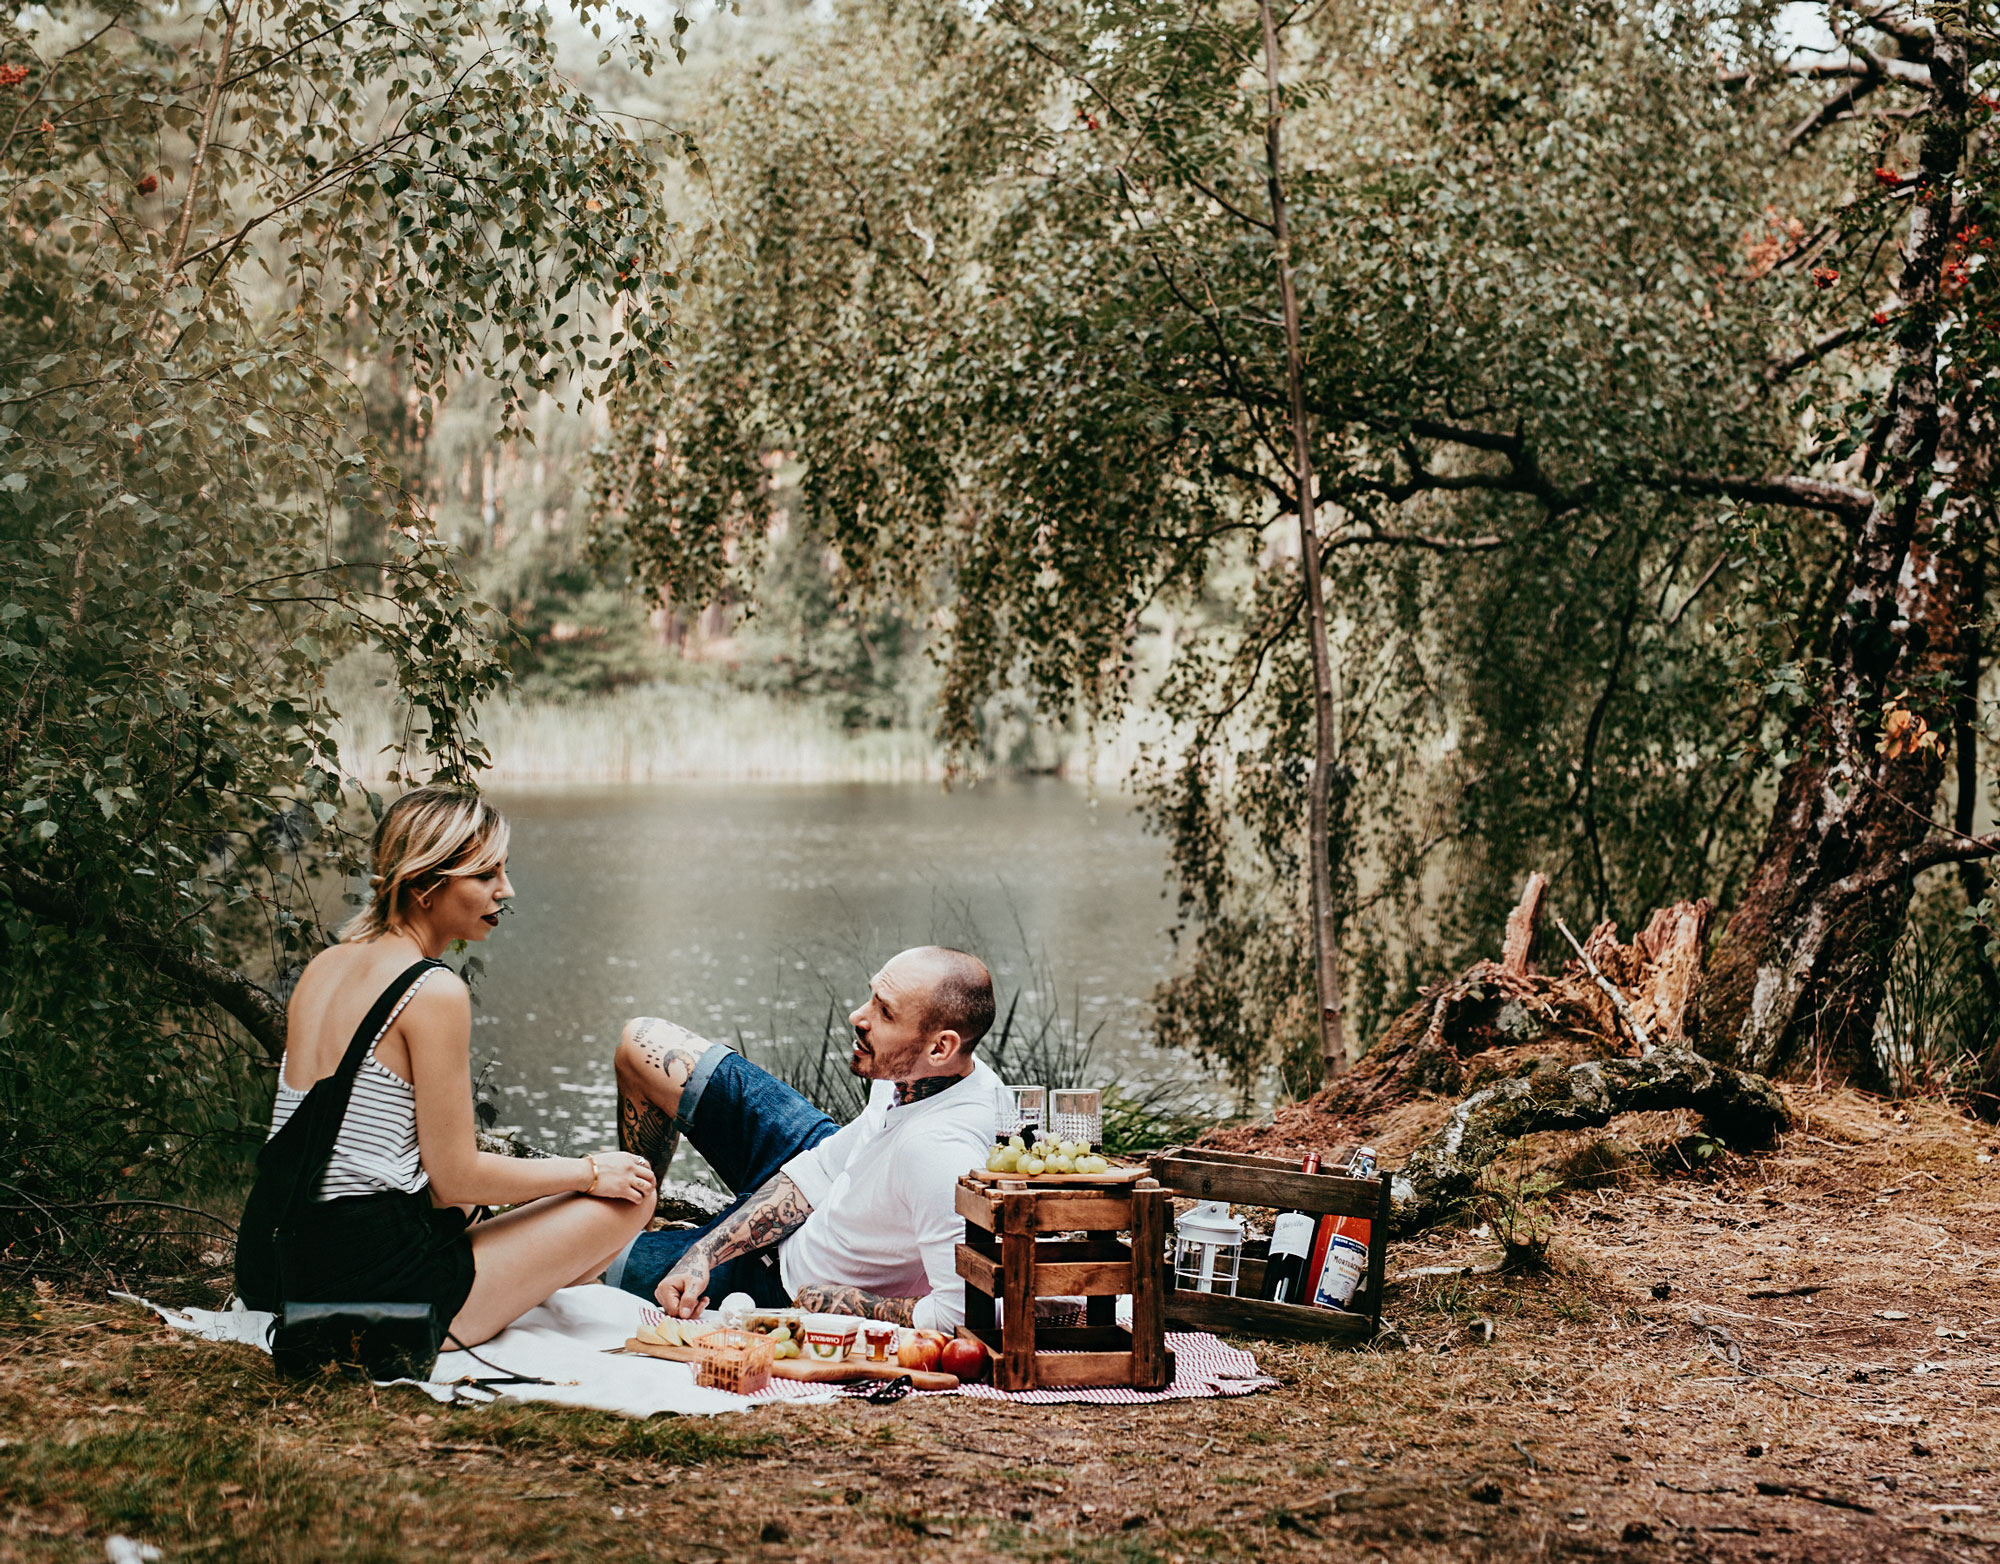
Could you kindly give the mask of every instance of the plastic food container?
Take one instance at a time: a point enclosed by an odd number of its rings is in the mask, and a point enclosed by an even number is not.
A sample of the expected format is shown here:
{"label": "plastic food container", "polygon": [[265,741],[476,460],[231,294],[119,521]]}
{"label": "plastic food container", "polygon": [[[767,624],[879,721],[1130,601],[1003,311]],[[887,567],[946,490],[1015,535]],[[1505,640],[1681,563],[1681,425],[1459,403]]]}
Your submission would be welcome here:
{"label": "plastic food container", "polygon": [[799,1337],[802,1323],[805,1317],[802,1310],[779,1308],[775,1309],[755,1309],[743,1315],[736,1323],[737,1327],[753,1334],[766,1335],[772,1334],[781,1326],[787,1327],[793,1340]]}
{"label": "plastic food container", "polygon": [[805,1315],[799,1336],[804,1356],[813,1360],[836,1361],[846,1357],[853,1347],[860,1322],[850,1317],[820,1314]]}

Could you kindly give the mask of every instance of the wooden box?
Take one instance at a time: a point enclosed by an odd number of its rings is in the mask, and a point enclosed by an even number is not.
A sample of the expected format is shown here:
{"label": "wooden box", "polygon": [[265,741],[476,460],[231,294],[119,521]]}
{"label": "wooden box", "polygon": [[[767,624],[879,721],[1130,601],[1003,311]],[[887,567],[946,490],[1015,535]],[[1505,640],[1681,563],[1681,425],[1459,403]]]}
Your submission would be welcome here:
{"label": "wooden box", "polygon": [[1359,1345],[1371,1340],[1379,1329],[1385,1245],[1390,1213],[1389,1176],[1355,1180],[1338,1174],[1303,1173],[1293,1159],[1174,1147],[1150,1158],[1153,1179],[1175,1196],[1323,1215],[1363,1217],[1372,1221],[1366,1276],[1350,1311],[1262,1300],[1256,1296],[1263,1281],[1268,1240],[1246,1242],[1236,1296],[1176,1290],[1171,1268],[1166,1268],[1165,1320],[1175,1326],[1256,1336],[1333,1340]]}
{"label": "wooden box", "polygon": [[[1010,1392],[1048,1386],[1121,1386],[1154,1391],[1171,1383],[1175,1364],[1164,1343],[1167,1195],[1151,1178],[1100,1187],[1072,1183],[1051,1189],[967,1178],[960,1179],[954,1195],[967,1232],[956,1252],[957,1271],[967,1281],[965,1331],[992,1352],[994,1385]],[[1081,1295],[1086,1299],[1084,1326],[1051,1327],[1036,1321],[1035,1298]],[[1115,1323],[1116,1298],[1129,1292],[1134,1303],[1130,1330]],[[1004,1318],[996,1322],[996,1300],[1004,1300]]]}

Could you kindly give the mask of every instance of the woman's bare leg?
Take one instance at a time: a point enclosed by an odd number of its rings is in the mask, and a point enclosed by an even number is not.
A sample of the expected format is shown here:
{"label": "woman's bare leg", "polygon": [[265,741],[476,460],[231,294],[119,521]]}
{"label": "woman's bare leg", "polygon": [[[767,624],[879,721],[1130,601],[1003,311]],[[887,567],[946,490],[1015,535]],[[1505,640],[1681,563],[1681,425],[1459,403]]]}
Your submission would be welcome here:
{"label": "woman's bare leg", "polygon": [[651,1016],[627,1021],[614,1054],[614,1072],[618,1088],[618,1149],[646,1157],[657,1180],[663,1180],[679,1144],[678,1112],[682,1091],[709,1042],[678,1025]]}
{"label": "woman's bare leg", "polygon": [[450,1328],[457,1345],[477,1347],[567,1284],[594,1278],[645,1225],[652,1215],[651,1204],[567,1194],[544,1198],[469,1229],[476,1265],[474,1286]]}

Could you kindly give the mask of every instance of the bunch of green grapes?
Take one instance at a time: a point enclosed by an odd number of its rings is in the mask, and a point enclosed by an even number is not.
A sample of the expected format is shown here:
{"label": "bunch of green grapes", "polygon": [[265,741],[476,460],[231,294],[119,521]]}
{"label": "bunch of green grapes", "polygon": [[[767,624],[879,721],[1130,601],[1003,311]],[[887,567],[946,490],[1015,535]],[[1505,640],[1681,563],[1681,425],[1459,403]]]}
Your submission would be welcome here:
{"label": "bunch of green grapes", "polygon": [[1111,1165],[1107,1159],[1092,1152],[1087,1143],[1039,1138],[1031,1147],[1021,1135],[1015,1134],[989,1154],[986,1165],[988,1171],[1016,1173],[1031,1176],[1047,1173],[1095,1174],[1107,1171]]}

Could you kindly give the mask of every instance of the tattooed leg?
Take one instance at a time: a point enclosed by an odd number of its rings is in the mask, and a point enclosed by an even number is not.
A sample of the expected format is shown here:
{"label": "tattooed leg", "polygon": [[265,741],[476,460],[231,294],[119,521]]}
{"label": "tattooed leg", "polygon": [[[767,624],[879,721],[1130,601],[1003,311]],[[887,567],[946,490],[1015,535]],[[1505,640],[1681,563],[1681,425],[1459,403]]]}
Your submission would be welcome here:
{"label": "tattooed leg", "polygon": [[620,1149],[646,1157],[658,1180],[663,1178],[681,1139],[677,1116],[682,1091],[708,1043],[685,1028],[661,1019],[648,1017],[627,1022],[613,1061],[618,1090],[618,1139]]}
{"label": "tattooed leg", "polygon": [[654,1172],[656,1183],[663,1180],[677,1150],[680,1136],[678,1122],[644,1099],[627,1096],[621,1083],[618,1105],[618,1148],[644,1157]]}

